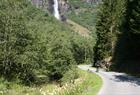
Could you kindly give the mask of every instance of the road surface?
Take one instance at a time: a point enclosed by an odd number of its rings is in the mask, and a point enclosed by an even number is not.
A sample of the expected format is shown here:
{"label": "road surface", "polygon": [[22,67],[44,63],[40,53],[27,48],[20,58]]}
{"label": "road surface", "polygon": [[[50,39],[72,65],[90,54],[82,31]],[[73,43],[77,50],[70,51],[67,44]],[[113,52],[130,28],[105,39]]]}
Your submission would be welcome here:
{"label": "road surface", "polygon": [[93,72],[97,74],[103,79],[103,85],[101,89],[98,94],[99,95],[140,95],[140,78],[136,78],[128,75],[124,73],[110,72],[108,72],[101,70],[97,73],[96,71],[97,70],[93,68],[89,65],[82,65],[78,66],[78,67],[84,70],[89,70],[87,71]]}

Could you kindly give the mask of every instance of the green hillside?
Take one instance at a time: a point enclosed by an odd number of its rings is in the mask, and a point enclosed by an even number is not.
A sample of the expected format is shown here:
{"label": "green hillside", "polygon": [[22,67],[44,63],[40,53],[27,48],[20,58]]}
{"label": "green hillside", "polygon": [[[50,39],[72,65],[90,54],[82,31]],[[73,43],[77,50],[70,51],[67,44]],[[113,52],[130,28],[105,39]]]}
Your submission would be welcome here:
{"label": "green hillside", "polygon": [[[55,82],[61,86],[67,82],[72,82],[70,81],[78,78],[79,74],[78,74],[76,65],[83,63],[92,63],[93,59],[93,45],[90,43],[94,43],[91,38],[85,38],[72,30],[70,26],[63,23],[57,20],[50,14],[39,9],[34,6],[27,0],[1,0],[0,3],[0,76],[1,74],[0,81],[0,90],[5,93],[9,93],[14,90],[6,90],[15,88],[14,89],[19,87],[19,91],[20,89],[19,84],[23,85],[32,86],[37,86],[43,84],[50,84],[53,82]],[[13,84],[18,87],[14,88]],[[5,92],[5,90],[8,91],[9,92]]]}
{"label": "green hillside", "polygon": [[[122,72],[124,72],[135,75],[140,76],[139,62],[140,62],[139,58],[140,54],[139,50],[140,46],[140,30],[139,26],[140,22],[140,1],[136,0],[0,0],[0,95],[96,95],[101,87],[102,83],[102,79],[98,75],[94,74],[92,70],[86,65],[82,67],[84,71],[78,69],[78,65],[82,64],[93,64],[96,68],[100,67],[107,70],[112,70]],[[104,70],[99,72],[99,73],[104,72]],[[98,4],[92,2],[99,2]]]}
{"label": "green hillside", "polygon": [[95,31],[95,27],[94,27],[96,24],[97,7],[97,5],[95,4],[90,4],[86,2],[83,0],[69,0],[69,2],[71,6],[71,10],[68,14],[69,19],[70,19],[83,26],[89,30],[90,30],[94,37],[96,37],[95,34],[96,36]]}

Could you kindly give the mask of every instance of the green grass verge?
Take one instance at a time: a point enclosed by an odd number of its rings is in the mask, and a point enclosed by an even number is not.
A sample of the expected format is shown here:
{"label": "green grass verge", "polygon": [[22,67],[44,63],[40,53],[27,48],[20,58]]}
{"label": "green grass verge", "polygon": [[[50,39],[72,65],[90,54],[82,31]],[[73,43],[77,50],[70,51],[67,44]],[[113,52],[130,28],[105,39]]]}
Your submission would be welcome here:
{"label": "green grass verge", "polygon": [[97,74],[88,72],[87,71],[79,70],[82,81],[83,80],[81,84],[79,84],[72,89],[70,89],[64,94],[60,94],[63,95],[97,95],[97,94],[99,91],[101,87],[103,82],[102,81],[102,80]]}
{"label": "green grass verge", "polygon": [[80,75],[79,79],[76,79],[74,84],[69,84],[69,82],[66,86],[60,87],[59,86],[59,85],[55,83],[50,84],[46,84],[39,86],[29,87],[15,83],[11,83],[7,82],[6,81],[1,79],[0,82],[0,95],[52,95],[52,93],[54,93],[53,95],[97,95],[97,94],[99,91],[102,85],[102,83],[103,83],[101,78],[97,75],[96,74],[85,71],[79,69],[79,71],[78,69]]}

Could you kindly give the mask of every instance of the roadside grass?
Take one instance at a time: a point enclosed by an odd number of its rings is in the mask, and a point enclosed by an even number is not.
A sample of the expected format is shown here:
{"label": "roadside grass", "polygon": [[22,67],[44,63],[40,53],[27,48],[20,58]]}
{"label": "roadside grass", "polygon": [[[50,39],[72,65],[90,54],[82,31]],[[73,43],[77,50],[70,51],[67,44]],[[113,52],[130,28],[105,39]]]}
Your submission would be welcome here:
{"label": "roadside grass", "polygon": [[85,71],[81,71],[81,73],[83,76],[84,78],[85,76],[85,80],[81,86],[85,87],[84,88],[83,90],[84,90],[81,95],[97,95],[97,94],[99,91],[101,87],[103,82],[102,81],[102,80],[97,74]]}
{"label": "roadside grass", "polygon": [[80,77],[80,78],[82,82],[80,84],[78,83],[79,84],[76,83],[75,87],[69,87],[69,89],[66,89],[66,91],[59,95],[97,95],[97,94],[99,91],[103,83],[102,79],[97,74],[82,70],[79,69]]}
{"label": "roadside grass", "polygon": [[35,86],[29,87],[16,83],[11,83],[6,81],[2,79],[0,79],[0,95],[97,95],[97,94],[99,91],[102,85],[102,79],[97,75],[93,73],[90,73],[90,72],[78,69],[78,70],[80,77],[77,79],[76,79],[74,84],[70,83],[66,83],[64,86],[60,87],[59,86],[57,83],[44,84],[40,86]]}

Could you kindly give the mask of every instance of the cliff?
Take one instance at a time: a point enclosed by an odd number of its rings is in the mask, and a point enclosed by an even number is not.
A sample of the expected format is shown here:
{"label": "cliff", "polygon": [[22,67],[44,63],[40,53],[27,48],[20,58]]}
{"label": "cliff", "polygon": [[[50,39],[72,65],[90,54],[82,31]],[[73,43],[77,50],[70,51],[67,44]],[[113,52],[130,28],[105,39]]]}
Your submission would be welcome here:
{"label": "cliff", "polygon": [[[54,14],[54,0],[30,0],[32,3],[34,5],[38,8],[40,8],[44,10],[44,11],[48,11],[50,14]],[[60,19],[64,21],[65,19],[66,21],[66,15],[65,14],[70,8],[70,6],[68,0],[57,0],[58,2],[58,10],[60,15]]]}
{"label": "cliff", "polygon": [[[67,19],[66,15],[69,10],[70,12],[71,6],[69,2],[71,2],[71,0],[34,0],[30,0],[32,3],[34,5],[38,8],[40,8],[44,10],[45,11],[47,11],[51,14],[55,16],[55,14],[56,8],[54,8],[55,2],[56,1],[58,2],[58,9],[57,9],[60,16],[60,18],[59,16],[60,20],[65,21]],[[93,4],[97,4],[103,0],[80,0],[84,3]],[[57,17],[56,17],[57,19],[59,18]]]}

